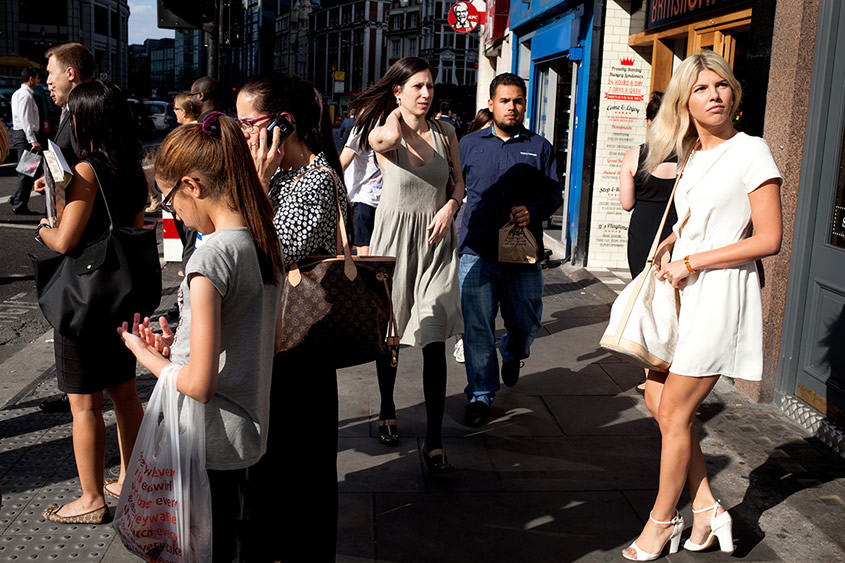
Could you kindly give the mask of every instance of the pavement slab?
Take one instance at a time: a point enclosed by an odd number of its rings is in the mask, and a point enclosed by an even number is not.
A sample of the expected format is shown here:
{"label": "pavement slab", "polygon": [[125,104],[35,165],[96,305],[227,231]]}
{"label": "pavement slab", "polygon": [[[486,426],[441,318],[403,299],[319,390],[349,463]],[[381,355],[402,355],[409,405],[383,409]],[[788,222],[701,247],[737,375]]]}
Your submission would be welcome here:
{"label": "pavement slab", "polygon": [[[339,371],[339,508],[337,562],[382,561],[411,562],[620,561],[619,551],[632,541],[646,521],[656,493],[660,454],[660,433],[636,388],[644,373],[602,350],[597,344],[616,293],[582,269],[564,266],[545,271],[543,327],[515,387],[500,389],[487,424],[477,429],[463,426],[465,371],[451,356],[453,341],[447,342],[447,394],[443,444],[456,471],[447,478],[428,476],[419,448],[426,430],[419,349],[402,349],[395,393],[400,445],[387,449],[378,442],[376,424],[380,403],[374,363]],[[698,555],[682,551],[664,559],[673,562],[845,561],[845,462],[771,404],[753,405],[723,377],[695,417],[713,489],[734,518],[735,553],[728,556],[715,549]],[[41,413],[38,403],[58,394],[46,336],[16,355],[15,364],[0,363],[0,370],[15,368],[17,381],[0,408],[0,484],[4,493],[0,516],[0,561],[97,561],[121,563],[139,560],[125,550],[111,526],[61,526],[41,520],[42,509],[75,498],[79,489],[72,449],[72,425],[70,415]],[[107,449],[106,471],[114,471],[119,463],[112,406],[106,400]],[[167,266],[162,311],[172,306],[178,282],[175,265]],[[139,367],[137,385],[143,401],[147,400],[156,379]],[[678,503],[689,530],[693,519],[687,494]],[[31,366],[29,375],[16,371]]]}

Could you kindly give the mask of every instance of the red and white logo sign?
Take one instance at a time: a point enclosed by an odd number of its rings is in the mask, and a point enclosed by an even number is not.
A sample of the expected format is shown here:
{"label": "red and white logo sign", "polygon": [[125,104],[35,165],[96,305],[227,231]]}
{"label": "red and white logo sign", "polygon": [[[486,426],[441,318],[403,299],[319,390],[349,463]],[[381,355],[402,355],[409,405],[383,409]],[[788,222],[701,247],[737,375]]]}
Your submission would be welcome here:
{"label": "red and white logo sign", "polygon": [[463,1],[454,4],[450,9],[448,15],[448,21],[451,27],[458,33],[468,33],[474,31],[480,22],[479,12],[471,3]]}

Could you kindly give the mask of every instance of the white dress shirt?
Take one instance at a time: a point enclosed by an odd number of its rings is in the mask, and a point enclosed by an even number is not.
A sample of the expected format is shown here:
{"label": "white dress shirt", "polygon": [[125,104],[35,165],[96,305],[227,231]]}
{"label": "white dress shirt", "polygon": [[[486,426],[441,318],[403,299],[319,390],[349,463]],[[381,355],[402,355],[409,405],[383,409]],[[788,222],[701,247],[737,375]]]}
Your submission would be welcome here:
{"label": "white dress shirt", "polygon": [[12,113],[13,129],[18,130],[23,130],[29,143],[37,142],[36,133],[40,130],[39,123],[40,119],[38,109],[33,96],[33,89],[26,84],[22,84],[20,89],[13,94],[11,102],[12,108]]}

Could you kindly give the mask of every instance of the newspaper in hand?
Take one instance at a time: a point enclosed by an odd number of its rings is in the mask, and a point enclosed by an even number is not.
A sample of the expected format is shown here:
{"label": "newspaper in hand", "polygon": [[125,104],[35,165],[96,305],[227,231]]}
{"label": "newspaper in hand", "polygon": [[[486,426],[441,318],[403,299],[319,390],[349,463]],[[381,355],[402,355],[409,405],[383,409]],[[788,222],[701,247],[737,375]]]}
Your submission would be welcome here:
{"label": "newspaper in hand", "polygon": [[56,227],[58,223],[57,209],[63,207],[65,200],[65,189],[70,183],[73,173],[59,147],[51,139],[44,154],[46,163],[45,170],[45,186],[46,212],[48,221],[51,227]]}

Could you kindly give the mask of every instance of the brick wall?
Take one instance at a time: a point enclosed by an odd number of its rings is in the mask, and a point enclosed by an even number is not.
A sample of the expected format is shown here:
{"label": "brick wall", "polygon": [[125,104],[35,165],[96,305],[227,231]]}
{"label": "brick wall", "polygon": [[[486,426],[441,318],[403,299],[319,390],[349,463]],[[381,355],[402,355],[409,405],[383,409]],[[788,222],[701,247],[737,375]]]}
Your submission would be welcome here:
{"label": "brick wall", "polygon": [[651,66],[647,61],[627,45],[630,26],[630,0],[608,0],[606,8],[596,157],[592,199],[592,208],[587,262],[589,267],[612,267],[627,268],[626,245],[630,213],[623,210],[618,198],[621,162],[628,149],[642,143],[645,138],[645,109],[648,101]]}

